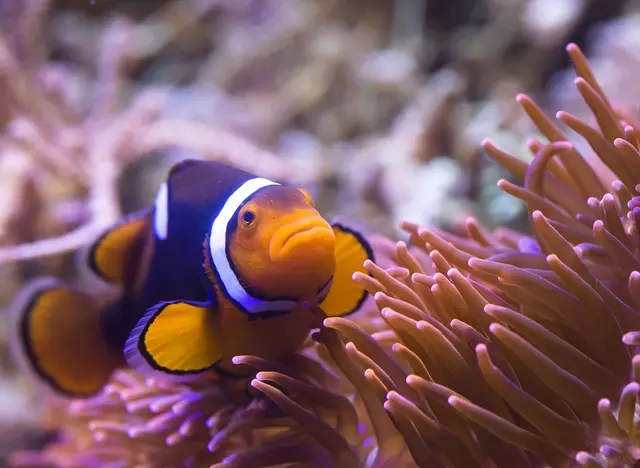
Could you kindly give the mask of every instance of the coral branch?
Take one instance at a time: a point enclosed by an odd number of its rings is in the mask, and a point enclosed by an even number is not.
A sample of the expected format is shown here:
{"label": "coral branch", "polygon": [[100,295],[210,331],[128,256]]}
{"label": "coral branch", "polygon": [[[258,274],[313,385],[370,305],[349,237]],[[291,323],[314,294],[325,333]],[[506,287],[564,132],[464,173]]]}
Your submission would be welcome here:
{"label": "coral branch", "polygon": [[60,254],[73,251],[85,245],[98,235],[103,227],[96,224],[88,224],[77,229],[62,236],[54,238],[42,240],[31,243],[8,247],[0,247],[0,264],[26,260]]}

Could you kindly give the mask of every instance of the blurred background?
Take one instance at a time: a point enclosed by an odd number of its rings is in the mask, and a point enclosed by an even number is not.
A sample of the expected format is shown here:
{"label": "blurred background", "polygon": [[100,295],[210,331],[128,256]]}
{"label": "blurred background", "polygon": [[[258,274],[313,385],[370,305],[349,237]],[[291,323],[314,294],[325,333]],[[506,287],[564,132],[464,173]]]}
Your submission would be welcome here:
{"label": "blurred background", "polygon": [[502,225],[524,230],[526,213],[520,203],[499,191],[495,182],[509,176],[484,156],[478,145],[486,137],[513,154],[528,159],[527,139],[537,136],[514,98],[519,91],[529,94],[552,116],[561,108],[584,118],[588,114],[575,89],[564,46],[575,41],[586,53],[599,81],[614,103],[636,114],[640,91],[640,4],[630,0],[145,0],[0,0],[0,307],[0,454],[42,444],[49,435],[39,430],[30,384],[17,374],[6,348],[11,330],[7,307],[20,287],[33,276],[45,274],[82,279],[82,246],[121,215],[150,205],[169,167],[188,156],[215,159],[309,190],[322,214],[366,226],[370,231],[401,239],[400,220],[455,230],[470,215],[489,228]]}

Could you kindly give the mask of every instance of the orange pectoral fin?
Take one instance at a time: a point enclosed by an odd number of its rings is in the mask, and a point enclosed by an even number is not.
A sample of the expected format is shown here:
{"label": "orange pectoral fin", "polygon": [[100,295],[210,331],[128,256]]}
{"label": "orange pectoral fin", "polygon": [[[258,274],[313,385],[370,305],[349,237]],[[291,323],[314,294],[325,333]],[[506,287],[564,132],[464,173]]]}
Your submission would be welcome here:
{"label": "orange pectoral fin", "polygon": [[212,310],[208,303],[200,303],[176,301],[160,303],[148,310],[133,330],[125,346],[125,354],[127,361],[131,367],[142,372],[157,371],[169,374],[180,375],[204,372],[212,368],[221,358],[221,352],[215,337]]}
{"label": "orange pectoral fin", "polygon": [[368,293],[362,286],[354,281],[352,277],[355,272],[361,272],[368,274],[363,265],[367,259],[373,260],[373,252],[367,240],[359,233],[340,224],[333,223],[332,227],[336,238],[336,270],[330,292],[320,305],[328,316],[341,316],[349,314],[359,309],[367,297]]}
{"label": "orange pectoral fin", "polygon": [[100,324],[100,310],[93,299],[89,296],[52,278],[40,278],[27,285],[18,296],[12,306],[12,311],[17,340],[12,346],[16,359],[32,374],[59,393],[69,396],[80,397],[89,396],[99,391],[107,381],[113,370],[124,362],[119,354],[109,348],[101,333]]}
{"label": "orange pectoral fin", "polygon": [[141,247],[139,242],[149,226],[151,221],[152,210],[144,210],[128,216],[106,231],[93,243],[89,251],[88,263],[91,270],[109,283],[121,285],[126,282],[129,263],[137,248]]}

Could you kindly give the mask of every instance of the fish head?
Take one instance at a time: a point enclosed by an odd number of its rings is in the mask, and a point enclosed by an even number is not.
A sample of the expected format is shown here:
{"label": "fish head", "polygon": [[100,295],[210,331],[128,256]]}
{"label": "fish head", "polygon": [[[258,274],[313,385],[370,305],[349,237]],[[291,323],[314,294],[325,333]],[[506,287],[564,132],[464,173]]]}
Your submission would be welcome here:
{"label": "fish head", "polygon": [[335,235],[330,225],[315,208],[309,195],[304,190],[278,185],[266,187],[253,195],[239,208],[229,243],[229,254],[238,276],[254,290],[268,298],[282,297],[309,300],[314,300],[321,289],[331,280],[336,268]]}

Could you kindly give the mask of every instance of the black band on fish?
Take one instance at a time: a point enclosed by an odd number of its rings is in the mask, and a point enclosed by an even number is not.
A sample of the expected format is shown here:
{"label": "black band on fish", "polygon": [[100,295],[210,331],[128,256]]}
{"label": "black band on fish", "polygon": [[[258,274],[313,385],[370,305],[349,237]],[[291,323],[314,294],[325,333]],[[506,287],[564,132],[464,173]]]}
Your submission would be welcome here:
{"label": "black band on fish", "polygon": [[326,284],[323,288],[318,291],[318,296],[317,300],[320,304],[328,295],[333,284],[333,276]]}
{"label": "black band on fish", "polygon": [[242,285],[232,266],[227,254],[227,225],[232,221],[238,210],[246,200],[259,190],[265,187],[279,184],[263,178],[255,178],[249,180],[239,187],[227,200],[212,224],[209,239],[209,249],[213,266],[220,278],[221,286],[226,294],[244,311],[251,314],[258,314],[290,310],[296,306],[297,301],[285,300],[264,300],[251,295]]}

